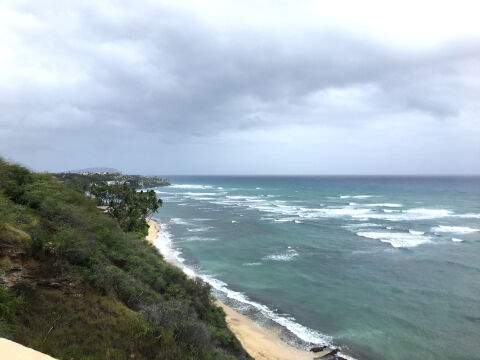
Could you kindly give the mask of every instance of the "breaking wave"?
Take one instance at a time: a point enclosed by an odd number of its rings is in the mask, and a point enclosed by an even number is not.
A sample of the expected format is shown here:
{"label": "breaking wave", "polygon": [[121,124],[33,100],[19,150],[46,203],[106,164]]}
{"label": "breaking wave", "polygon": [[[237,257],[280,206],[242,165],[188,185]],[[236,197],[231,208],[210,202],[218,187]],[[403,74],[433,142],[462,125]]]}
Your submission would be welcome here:
{"label": "breaking wave", "polygon": [[378,232],[358,232],[357,235],[360,236],[380,240],[381,242],[388,243],[392,246],[396,248],[400,248],[415,247],[419,245],[432,242],[429,236],[407,233]]}

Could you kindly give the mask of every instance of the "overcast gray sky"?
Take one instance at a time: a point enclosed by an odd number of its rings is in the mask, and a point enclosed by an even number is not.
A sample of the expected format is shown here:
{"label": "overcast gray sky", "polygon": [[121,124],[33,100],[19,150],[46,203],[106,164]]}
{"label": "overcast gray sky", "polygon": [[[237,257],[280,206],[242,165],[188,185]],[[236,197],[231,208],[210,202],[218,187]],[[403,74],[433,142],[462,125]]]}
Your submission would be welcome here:
{"label": "overcast gray sky", "polygon": [[480,6],[478,1],[300,1],[221,0],[183,1],[39,1],[5,0],[0,3],[0,155],[38,170],[54,171],[97,166],[114,167],[124,172],[151,174],[480,174]]}

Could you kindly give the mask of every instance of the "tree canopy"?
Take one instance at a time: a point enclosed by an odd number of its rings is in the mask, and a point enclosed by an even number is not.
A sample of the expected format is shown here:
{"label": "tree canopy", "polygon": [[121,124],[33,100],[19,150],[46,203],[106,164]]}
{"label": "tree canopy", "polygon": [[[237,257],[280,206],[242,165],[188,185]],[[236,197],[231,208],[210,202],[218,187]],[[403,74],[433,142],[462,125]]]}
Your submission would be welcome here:
{"label": "tree canopy", "polygon": [[108,206],[108,213],[117,219],[123,230],[127,232],[146,232],[148,227],[146,220],[152,216],[163,204],[162,200],[157,198],[154,190],[144,191],[137,191],[125,183],[122,185],[108,185],[104,184],[91,186],[89,192],[98,199],[99,204]]}

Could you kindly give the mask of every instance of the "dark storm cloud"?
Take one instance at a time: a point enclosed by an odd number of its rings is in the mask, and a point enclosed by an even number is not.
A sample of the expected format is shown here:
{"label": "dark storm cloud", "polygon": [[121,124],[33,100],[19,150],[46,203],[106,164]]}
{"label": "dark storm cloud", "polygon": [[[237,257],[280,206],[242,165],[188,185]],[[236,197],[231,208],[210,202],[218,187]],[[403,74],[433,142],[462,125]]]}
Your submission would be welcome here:
{"label": "dark storm cloud", "polygon": [[151,3],[140,6],[131,2],[88,4],[50,2],[50,6],[34,2],[21,4],[14,10],[19,18],[9,26],[10,34],[3,39],[17,57],[10,61],[0,88],[1,106],[0,133],[5,149],[22,139],[44,148],[54,141],[60,148],[58,137],[68,137],[80,144],[93,143],[87,153],[92,154],[116,139],[128,142],[128,134],[143,133],[153,134],[162,142],[174,142],[181,137],[212,137],[226,132],[276,128],[291,125],[322,125],[336,127],[360,127],[379,120],[386,121],[411,114],[422,114],[440,122],[457,117],[465,109],[478,115],[478,109],[470,105],[479,94],[478,83],[469,84],[465,77],[478,75],[480,66],[479,53],[471,50],[480,48],[480,43],[475,41],[467,46],[453,44],[423,51],[403,52],[394,47],[336,29],[321,28],[313,24],[296,31],[280,31],[254,26],[215,27],[203,21],[192,11]]}

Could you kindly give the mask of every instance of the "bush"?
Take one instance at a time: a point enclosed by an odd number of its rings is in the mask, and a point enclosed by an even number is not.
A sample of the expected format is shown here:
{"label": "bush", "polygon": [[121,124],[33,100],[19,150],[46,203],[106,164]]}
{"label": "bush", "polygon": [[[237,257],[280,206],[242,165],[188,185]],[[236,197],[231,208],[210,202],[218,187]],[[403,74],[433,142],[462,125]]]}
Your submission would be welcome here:
{"label": "bush", "polygon": [[0,286],[0,337],[10,337],[16,328],[17,312],[23,304],[23,298],[9,292],[2,286]]}

